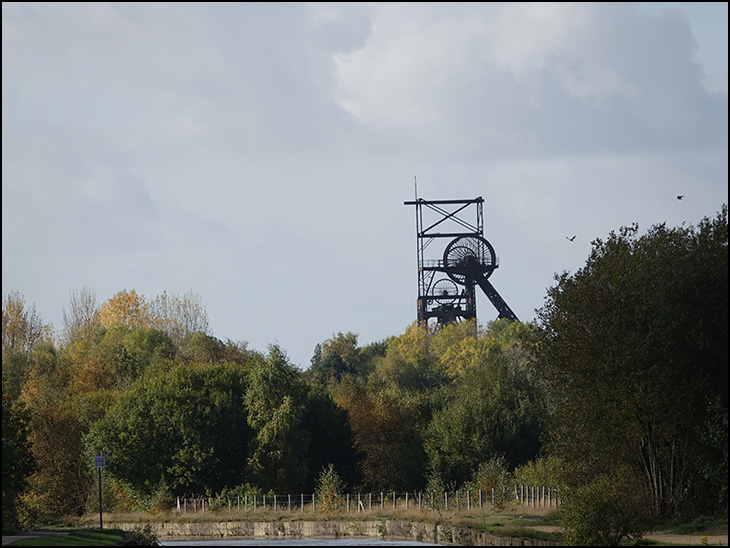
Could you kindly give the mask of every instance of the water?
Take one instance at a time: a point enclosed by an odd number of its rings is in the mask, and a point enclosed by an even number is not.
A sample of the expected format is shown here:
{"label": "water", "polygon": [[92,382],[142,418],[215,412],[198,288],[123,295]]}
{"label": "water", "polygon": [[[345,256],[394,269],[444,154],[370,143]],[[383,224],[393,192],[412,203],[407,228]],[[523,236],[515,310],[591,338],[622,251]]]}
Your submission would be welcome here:
{"label": "water", "polygon": [[423,547],[426,543],[411,541],[389,541],[373,539],[331,539],[304,538],[300,539],[278,540],[254,539],[230,540],[212,540],[202,541],[198,540],[182,541],[161,541],[160,546],[174,546],[178,547],[187,546],[267,546],[278,547],[301,546],[359,546],[363,547],[384,546],[419,546]]}

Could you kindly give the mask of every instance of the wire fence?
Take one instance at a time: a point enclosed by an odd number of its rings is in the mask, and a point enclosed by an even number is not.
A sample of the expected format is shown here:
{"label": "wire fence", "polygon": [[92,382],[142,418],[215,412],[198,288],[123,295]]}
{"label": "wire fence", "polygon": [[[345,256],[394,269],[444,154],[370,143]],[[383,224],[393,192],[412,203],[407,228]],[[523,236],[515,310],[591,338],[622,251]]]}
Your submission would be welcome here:
{"label": "wire fence", "polygon": [[334,500],[330,499],[326,502],[317,499],[316,494],[256,495],[238,495],[234,497],[207,497],[203,496],[177,497],[175,510],[181,514],[221,511],[288,512],[315,513],[324,509],[350,513],[381,511],[417,510],[422,512],[435,511],[471,511],[479,509],[492,509],[513,502],[535,509],[547,510],[559,507],[561,502],[556,489],[542,486],[531,486],[517,485],[510,489],[470,490],[437,493],[411,492],[350,493],[340,495]]}

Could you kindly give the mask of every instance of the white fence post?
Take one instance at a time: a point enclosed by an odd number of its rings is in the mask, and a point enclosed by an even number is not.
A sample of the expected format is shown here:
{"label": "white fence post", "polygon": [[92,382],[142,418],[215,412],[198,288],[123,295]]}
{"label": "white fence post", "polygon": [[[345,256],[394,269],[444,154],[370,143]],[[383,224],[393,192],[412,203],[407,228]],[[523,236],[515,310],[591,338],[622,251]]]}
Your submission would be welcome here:
{"label": "white fence post", "polygon": [[[555,488],[542,485],[513,485],[510,489],[503,488],[504,500],[508,500],[510,490],[513,495],[513,499],[522,505],[534,509],[558,509],[560,501]],[[201,513],[225,509],[223,503],[227,503],[228,513],[232,512],[234,502],[229,496],[224,500],[220,495],[211,497],[201,496],[191,496],[191,512]],[[472,510],[472,500],[471,489],[466,489],[465,505],[460,504],[462,494],[458,489],[452,495],[447,491],[443,491],[443,504],[446,511]],[[410,510],[412,504],[416,504],[416,497],[419,511],[425,511],[427,505],[432,512],[437,506],[437,493],[430,493],[431,500],[425,500],[422,492],[412,493],[405,491],[405,510]],[[271,505],[274,512],[296,510],[296,501],[292,507],[292,494],[287,494],[286,509],[280,507],[280,498],[275,493]],[[367,510],[361,493],[357,493],[357,512],[372,511],[373,493],[368,493]],[[188,498],[176,496],[174,510],[177,514],[188,513]],[[267,510],[266,494],[260,498],[254,494],[252,498],[253,511]],[[243,501],[237,493],[235,502],[238,512],[242,509],[242,501],[244,511],[249,509],[248,495],[244,494]],[[483,510],[485,503],[489,503],[490,493],[485,494],[482,489],[478,489],[478,508]],[[397,511],[399,507],[397,491],[392,491],[392,510]],[[346,493],[346,513],[353,512],[351,505],[351,493]],[[497,502],[495,488],[491,488],[491,505],[493,509]],[[301,512],[305,512],[306,495],[301,492],[300,497]],[[385,492],[380,491],[380,509],[385,510]],[[316,512],[316,494],[311,494],[312,512]]]}

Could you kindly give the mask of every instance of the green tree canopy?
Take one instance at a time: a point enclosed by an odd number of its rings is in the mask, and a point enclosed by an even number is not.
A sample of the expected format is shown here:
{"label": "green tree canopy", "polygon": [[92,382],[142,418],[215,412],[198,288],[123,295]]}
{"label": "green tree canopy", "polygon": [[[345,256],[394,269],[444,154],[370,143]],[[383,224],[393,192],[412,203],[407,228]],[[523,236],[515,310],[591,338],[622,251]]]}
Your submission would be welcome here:
{"label": "green tree canopy", "polygon": [[305,408],[302,419],[302,426],[310,436],[311,441],[307,457],[307,478],[303,487],[309,492],[317,485],[318,475],[324,467],[331,465],[340,473],[341,478],[346,485],[354,486],[359,484],[360,478],[357,466],[360,456],[355,449],[353,433],[348,418],[348,413],[343,409],[337,406],[329,392],[323,388],[312,384],[308,389]]}
{"label": "green tree canopy", "polygon": [[34,469],[34,464],[29,437],[29,417],[25,404],[6,391],[7,382],[3,381],[2,418],[2,512],[3,528],[10,527],[18,522],[18,500],[26,485],[28,478]]}
{"label": "green tree canopy", "polygon": [[284,351],[277,345],[269,345],[269,355],[264,359],[252,359],[247,388],[244,399],[247,411],[247,422],[254,434],[250,447],[248,462],[256,485],[264,489],[272,489],[278,493],[295,492],[302,488],[307,474],[306,458],[310,441],[309,433],[302,427],[306,394],[306,387],[296,368],[290,364]]}
{"label": "green tree canopy", "polygon": [[728,364],[728,269],[727,206],[715,218],[702,220],[698,227],[688,226],[669,228],[664,224],[651,227],[645,235],[639,236],[636,224],[611,233],[606,241],[596,240],[586,265],[573,275],[565,273],[556,277],[557,285],[549,289],[545,305],[539,312],[542,336],[539,367],[535,370],[544,386],[551,423],[551,446],[554,453],[565,457],[577,486],[599,475],[634,466],[636,477],[643,477],[660,513],[672,513],[690,502],[697,504],[713,499],[706,490],[717,491],[702,470],[707,459],[722,459],[698,434],[708,428],[710,402],[718,399],[727,417]]}
{"label": "green tree canopy", "polygon": [[362,377],[349,376],[332,389],[333,397],[338,406],[347,411],[354,441],[354,446],[360,459],[359,464],[363,482],[362,487],[367,490],[405,490],[416,489],[422,487],[425,462],[421,437],[421,429],[425,423],[424,413],[425,407],[423,399],[417,394],[403,391],[392,385],[387,385],[376,378],[368,382]]}
{"label": "green tree canopy", "polygon": [[190,365],[176,367],[168,372],[157,376],[141,379],[121,395],[102,419],[94,424],[86,440],[90,453],[101,452],[107,456],[107,469],[115,478],[130,486],[136,495],[148,496],[164,485],[172,494],[201,493],[208,489],[216,492],[228,485],[242,484],[246,478],[246,457],[252,434],[248,424],[243,398],[248,385],[247,370],[236,365]]}
{"label": "green tree canopy", "polygon": [[431,471],[445,484],[453,483],[460,485],[469,480],[482,463],[503,457],[508,468],[513,469],[535,457],[540,446],[539,410],[536,392],[528,373],[534,350],[535,329],[516,322],[502,320],[489,325],[489,329],[477,339],[471,338],[469,347],[460,345],[462,359],[467,361],[456,368],[460,375],[448,392],[448,397],[444,406],[436,411],[425,435],[425,445]]}
{"label": "green tree canopy", "polygon": [[79,419],[80,412],[75,399],[68,387],[66,367],[61,363],[55,350],[50,343],[36,345],[32,355],[30,371],[24,383],[20,397],[29,411],[28,437],[35,466],[34,472],[29,476],[27,488],[21,497],[21,518],[24,523],[31,526],[40,521],[45,523],[60,516],[76,516],[83,512],[89,487],[89,480],[86,470],[83,445],[84,425]]}

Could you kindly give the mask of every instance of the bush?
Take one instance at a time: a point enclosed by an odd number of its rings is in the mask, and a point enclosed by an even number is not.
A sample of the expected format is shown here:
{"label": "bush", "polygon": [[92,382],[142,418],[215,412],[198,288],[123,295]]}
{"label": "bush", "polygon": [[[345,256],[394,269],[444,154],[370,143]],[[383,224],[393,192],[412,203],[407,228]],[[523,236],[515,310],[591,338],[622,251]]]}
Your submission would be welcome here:
{"label": "bush", "polygon": [[[444,499],[444,492],[449,490],[441,478],[437,473],[433,472],[429,474],[426,488],[427,506],[433,510],[439,511],[445,508]],[[452,491],[457,487],[453,486]]]}
{"label": "bush", "polygon": [[498,508],[502,508],[512,499],[511,494],[512,483],[513,479],[507,468],[507,464],[504,457],[496,457],[480,464],[475,474],[471,483],[467,484],[467,488],[475,490],[482,490],[486,497],[494,493],[493,502],[494,506]]}
{"label": "bush", "polygon": [[564,485],[564,472],[565,464],[563,460],[558,457],[551,456],[547,457],[539,457],[523,465],[516,468],[514,472],[515,483],[522,485],[535,485],[558,488]]}
{"label": "bush", "polygon": [[604,475],[597,478],[587,485],[567,491],[563,506],[562,524],[564,531],[564,541],[567,545],[584,546],[617,546],[623,538],[634,539],[642,538],[643,534],[651,529],[651,501],[649,495],[637,481],[635,485],[621,477]]}
{"label": "bush", "polygon": [[156,536],[151,529],[151,525],[147,524],[144,528],[136,527],[125,535],[125,546],[160,546],[159,542]]}
{"label": "bush", "polygon": [[326,512],[336,512],[343,508],[344,505],[342,493],[344,486],[340,477],[334,469],[333,464],[329,464],[327,467],[323,468],[318,479],[315,492],[317,503],[321,511]]}

